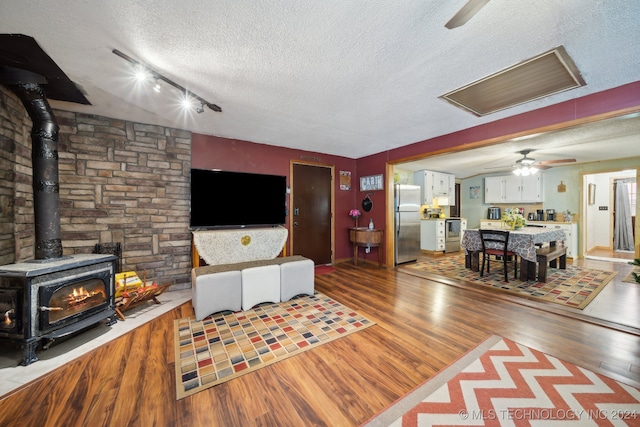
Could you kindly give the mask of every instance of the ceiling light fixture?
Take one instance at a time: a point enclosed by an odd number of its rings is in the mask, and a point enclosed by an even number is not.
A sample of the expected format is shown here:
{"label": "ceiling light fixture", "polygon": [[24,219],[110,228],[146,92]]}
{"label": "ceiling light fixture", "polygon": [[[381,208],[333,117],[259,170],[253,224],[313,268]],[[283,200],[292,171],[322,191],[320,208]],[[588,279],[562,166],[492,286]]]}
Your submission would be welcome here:
{"label": "ceiling light fixture", "polygon": [[515,168],[513,172],[515,175],[522,176],[527,176],[532,175],[538,172],[537,168],[533,166],[520,165]]}
{"label": "ceiling light fixture", "polygon": [[203,112],[205,106],[216,112],[221,112],[222,110],[218,105],[211,103],[180,85],[176,83],[140,62],[132,58],[116,49],[113,49],[112,52],[132,64],[136,69],[136,77],[140,82],[140,79],[147,80],[151,77],[155,79],[156,83],[153,89],[159,92],[160,88],[159,81],[160,80],[170,85],[183,93],[184,95],[183,105],[192,106],[193,100],[197,100],[201,103],[202,107],[197,110],[198,113]]}
{"label": "ceiling light fixture", "polygon": [[516,161],[516,167],[513,172],[516,176],[527,176],[535,174],[539,171],[534,165],[535,163],[535,159],[529,158],[526,155],[530,152],[527,150],[521,152],[524,156],[523,158]]}

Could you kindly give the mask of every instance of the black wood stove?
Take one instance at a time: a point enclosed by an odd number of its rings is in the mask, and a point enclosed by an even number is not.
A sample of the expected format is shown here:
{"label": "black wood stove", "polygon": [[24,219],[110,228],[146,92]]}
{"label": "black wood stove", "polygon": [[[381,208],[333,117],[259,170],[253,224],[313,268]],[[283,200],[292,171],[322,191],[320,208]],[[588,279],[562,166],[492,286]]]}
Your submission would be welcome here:
{"label": "black wood stove", "polygon": [[18,34],[0,34],[0,83],[6,86],[19,97],[33,123],[31,134],[32,145],[33,195],[35,235],[35,260],[0,267],[0,339],[17,340],[23,344],[24,356],[21,364],[27,365],[37,360],[36,349],[45,340],[47,345],[57,339],[78,332],[105,319],[109,325],[115,323],[114,280],[117,256],[111,255],[81,255],[63,256],[60,221],[58,158],[58,126],[46,96],[59,100],[86,104],[90,103],[75,85],[40,47],[33,38]]}
{"label": "black wood stove", "polygon": [[24,350],[21,365],[27,365],[38,360],[36,350],[40,344],[45,347],[55,340],[75,333],[106,319],[108,326],[116,323],[114,295],[115,291],[114,279],[117,257],[112,255],[85,254],[71,256],[45,263],[26,262],[0,266],[0,313],[2,317],[0,327],[0,339],[6,339],[22,343]]}

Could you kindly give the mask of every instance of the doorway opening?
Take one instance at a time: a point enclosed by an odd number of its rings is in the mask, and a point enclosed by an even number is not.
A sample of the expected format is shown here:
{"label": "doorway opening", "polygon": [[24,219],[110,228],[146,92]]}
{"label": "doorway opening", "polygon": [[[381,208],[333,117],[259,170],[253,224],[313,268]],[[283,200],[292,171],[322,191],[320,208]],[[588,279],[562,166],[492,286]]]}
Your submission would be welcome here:
{"label": "doorway opening", "polygon": [[636,169],[631,169],[583,175],[583,197],[584,227],[581,233],[585,258],[615,262],[621,262],[626,263],[633,260],[635,256],[635,225],[637,211],[637,173]]}

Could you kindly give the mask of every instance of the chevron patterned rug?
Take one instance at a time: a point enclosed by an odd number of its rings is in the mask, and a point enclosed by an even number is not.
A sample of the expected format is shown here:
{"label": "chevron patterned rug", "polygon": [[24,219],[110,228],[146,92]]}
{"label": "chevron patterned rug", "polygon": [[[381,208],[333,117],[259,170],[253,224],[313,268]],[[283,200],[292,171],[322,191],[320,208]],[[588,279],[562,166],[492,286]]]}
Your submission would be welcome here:
{"label": "chevron patterned rug", "polygon": [[366,427],[381,426],[444,426],[455,425],[510,426],[531,425],[566,426],[640,425],[640,390],[501,337],[493,336],[366,423]]}

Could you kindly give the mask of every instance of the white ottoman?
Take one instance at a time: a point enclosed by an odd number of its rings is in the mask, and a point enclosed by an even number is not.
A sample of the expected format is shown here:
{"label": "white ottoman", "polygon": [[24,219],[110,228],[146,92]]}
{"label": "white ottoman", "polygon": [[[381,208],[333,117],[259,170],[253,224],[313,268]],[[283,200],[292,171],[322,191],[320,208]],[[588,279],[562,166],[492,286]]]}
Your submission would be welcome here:
{"label": "white ottoman", "polygon": [[313,261],[307,258],[300,256],[290,256],[282,259],[280,266],[280,295],[281,301],[287,301],[295,296],[303,294],[308,295],[313,295],[314,291],[315,266]]}
{"label": "white ottoman", "polygon": [[280,302],[280,266],[276,264],[272,265],[267,265],[245,268],[242,271],[242,309],[247,310],[260,303],[269,302],[275,303]]}
{"label": "white ottoman", "polygon": [[210,314],[225,310],[237,311],[241,310],[242,281],[241,272],[238,270],[215,267],[206,267],[192,270],[192,304],[194,309],[196,320],[201,320]]}

